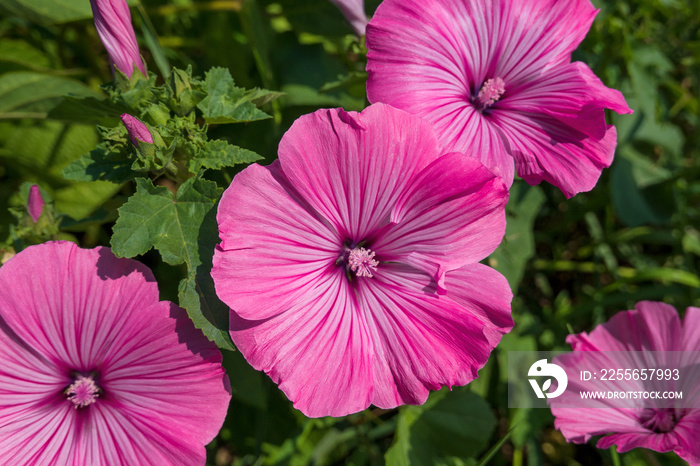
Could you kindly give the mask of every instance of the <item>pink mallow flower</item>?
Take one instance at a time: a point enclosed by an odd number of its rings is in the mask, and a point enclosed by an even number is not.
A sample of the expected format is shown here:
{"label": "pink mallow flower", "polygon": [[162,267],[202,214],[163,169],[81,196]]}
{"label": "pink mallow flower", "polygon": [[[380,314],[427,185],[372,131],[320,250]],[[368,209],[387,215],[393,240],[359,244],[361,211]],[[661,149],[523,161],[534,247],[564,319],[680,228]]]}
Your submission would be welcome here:
{"label": "pink mallow flower", "polygon": [[352,27],[355,33],[359,36],[363,36],[368,22],[367,16],[364,9],[364,0],[330,0],[343,14]]}
{"label": "pink mallow flower", "polygon": [[90,0],[96,28],[99,36],[108,53],[112,66],[131,78],[135,67],[145,76],[147,76],[146,66],[141,58],[138,45],[131,21],[130,11],[126,0]]}
{"label": "pink mallow flower", "polygon": [[39,187],[36,185],[32,185],[29,192],[27,205],[26,207],[28,212],[34,223],[36,223],[39,219],[43,210],[45,203],[40,191]]}
{"label": "pink mallow flower", "polygon": [[[584,333],[567,336],[567,343],[572,345],[574,353],[554,359],[557,364],[564,364],[569,376],[569,383],[565,396],[549,399],[556,426],[569,442],[586,443],[592,436],[605,435],[597,441],[597,447],[605,449],[615,444],[619,453],[640,447],[662,452],[674,452],[693,465],[700,465],[700,408],[694,408],[700,400],[700,383],[697,363],[700,350],[700,308],[688,307],[682,322],[674,308],[663,302],[638,302],[634,310],[619,312],[607,322],[596,327],[590,334]],[[652,368],[679,369],[679,381],[637,378],[603,382],[597,381],[581,382],[580,371],[574,364],[567,368],[566,361],[576,361],[575,354],[582,351],[602,352],[599,360],[601,368],[648,369]],[[624,400],[616,399],[580,400],[579,391],[592,390],[683,392],[683,398],[676,400]],[[577,396],[581,407],[561,407],[572,406]],[[643,352],[646,357],[640,358],[636,352]],[[599,358],[584,358],[591,362]],[[592,370],[589,363],[585,369]]]}
{"label": "pink mallow flower", "polygon": [[585,36],[597,12],[587,0],[383,0],[367,27],[368,73],[367,93],[370,102],[384,102],[423,117],[433,124],[442,145],[449,151],[465,152],[478,158],[511,186],[516,168],[519,176],[532,185],[546,180],[559,187],[567,197],[594,187],[603,169],[611,164],[616,143],[616,128],[605,123],[604,109],[609,108],[619,113],[631,113],[621,93],[605,86],[584,63],[570,62],[571,54]]}
{"label": "pink mallow flower", "polygon": [[108,248],[84,250],[69,242],[51,242],[27,248],[0,267],[0,465],[47,464],[72,465],[205,464],[205,445],[214,438],[222,425],[230,398],[229,381],[221,366],[221,353],[192,324],[184,310],[169,302],[159,300],[158,287],[150,270],[137,261],[116,258]]}
{"label": "pink mallow flower", "polygon": [[466,384],[475,378],[492,350],[513,324],[510,314],[511,291],[503,275],[479,263],[498,246],[504,234],[507,191],[502,181],[475,159],[456,153],[442,154],[436,137],[427,123],[407,113],[379,103],[359,113],[327,108],[299,118],[281,139],[278,160],[266,167],[253,164],[237,175],[222,197],[217,216],[221,240],[214,256],[213,276],[218,296],[231,307],[230,329],[235,344],[252,366],[267,373],[303,413],[311,417],[340,416],[363,410],[371,404],[384,408],[423,403],[431,389]]}
{"label": "pink mallow flower", "polygon": [[153,143],[153,138],[147,126],[137,118],[125,113],[120,116],[120,117],[128,132],[131,141],[134,146],[138,146],[140,142]]}

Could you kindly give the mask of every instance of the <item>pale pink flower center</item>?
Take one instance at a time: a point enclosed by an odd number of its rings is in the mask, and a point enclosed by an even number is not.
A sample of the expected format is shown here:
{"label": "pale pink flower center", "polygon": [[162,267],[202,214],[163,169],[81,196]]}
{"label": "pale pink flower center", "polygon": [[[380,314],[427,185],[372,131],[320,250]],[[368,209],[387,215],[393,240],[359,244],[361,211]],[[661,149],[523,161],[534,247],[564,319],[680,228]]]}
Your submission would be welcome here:
{"label": "pale pink flower center", "polygon": [[361,248],[354,248],[347,253],[347,266],[359,277],[373,277],[372,273],[376,271],[379,262],[374,259],[375,253],[369,249]]}
{"label": "pale pink flower center", "polygon": [[92,378],[93,377],[89,377],[80,376],[66,389],[65,393],[70,401],[74,404],[76,409],[79,407],[85,407],[95,402],[99,395],[99,388]]}
{"label": "pale pink flower center", "polygon": [[643,411],[640,420],[643,427],[657,433],[664,433],[672,431],[677,422],[673,410],[669,409],[656,409],[648,408]]}
{"label": "pale pink flower center", "polygon": [[498,101],[505,91],[505,82],[499,77],[486,80],[482,86],[476,98],[476,103],[479,108],[482,109],[488,108]]}

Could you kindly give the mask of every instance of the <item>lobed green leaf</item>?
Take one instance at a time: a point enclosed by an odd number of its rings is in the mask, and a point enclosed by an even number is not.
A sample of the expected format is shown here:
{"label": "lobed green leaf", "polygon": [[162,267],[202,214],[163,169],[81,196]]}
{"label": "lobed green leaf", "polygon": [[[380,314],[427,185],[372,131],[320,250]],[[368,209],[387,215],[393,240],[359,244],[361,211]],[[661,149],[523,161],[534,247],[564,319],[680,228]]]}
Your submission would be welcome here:
{"label": "lobed green leaf", "polygon": [[248,90],[235,86],[234,81],[228,69],[216,67],[208,71],[205,78],[205,90],[208,95],[196,105],[203,113],[206,123],[234,123],[247,122],[266,119],[271,117],[256,107],[256,102],[267,102],[281,94],[258,89]]}

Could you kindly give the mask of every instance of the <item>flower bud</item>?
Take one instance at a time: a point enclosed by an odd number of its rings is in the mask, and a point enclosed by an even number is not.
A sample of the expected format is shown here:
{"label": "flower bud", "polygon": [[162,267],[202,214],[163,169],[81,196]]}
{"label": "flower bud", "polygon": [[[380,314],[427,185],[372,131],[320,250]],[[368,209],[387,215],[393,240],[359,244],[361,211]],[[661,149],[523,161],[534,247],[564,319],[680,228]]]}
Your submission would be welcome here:
{"label": "flower bud", "polygon": [[38,221],[42,213],[45,202],[41,195],[38,185],[32,185],[29,192],[28,200],[26,208],[34,223]]}
{"label": "flower bud", "polygon": [[330,0],[335,6],[339,8],[358,36],[364,36],[368,20],[364,10],[364,0]]}
{"label": "flower bud", "polygon": [[141,58],[137,42],[131,21],[131,16],[126,0],[90,0],[97,31],[102,42],[107,50],[112,66],[130,78],[136,66],[143,75],[147,76],[146,68]]}
{"label": "flower bud", "polygon": [[121,115],[121,119],[128,131],[131,141],[134,146],[138,147],[139,143],[142,142],[153,144],[153,138],[147,126],[142,122],[136,118],[128,114],[125,113]]}

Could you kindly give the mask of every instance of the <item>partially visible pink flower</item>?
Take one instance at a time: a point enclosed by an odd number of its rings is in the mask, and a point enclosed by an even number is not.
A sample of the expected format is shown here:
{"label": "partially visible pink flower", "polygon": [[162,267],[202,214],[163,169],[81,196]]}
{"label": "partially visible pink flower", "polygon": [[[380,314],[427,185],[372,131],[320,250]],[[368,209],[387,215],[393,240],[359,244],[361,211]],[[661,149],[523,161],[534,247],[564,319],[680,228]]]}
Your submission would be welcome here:
{"label": "partially visible pink flower", "polygon": [[[682,322],[674,308],[663,303],[646,301],[636,304],[635,310],[619,312],[607,322],[598,326],[589,334],[568,335],[567,342],[572,345],[574,351],[615,352],[601,354],[601,358],[615,358],[610,365],[602,363],[601,367],[625,367],[630,369],[667,368],[679,368],[680,380],[673,390],[683,392],[683,398],[677,401],[659,400],[657,407],[650,407],[637,400],[587,400],[585,408],[569,408],[571,400],[563,396],[548,400],[555,418],[555,425],[569,442],[585,443],[593,436],[604,435],[596,445],[604,449],[616,444],[619,453],[640,447],[662,452],[672,451],[691,464],[700,464],[700,409],[690,407],[700,402],[700,386],[698,382],[697,355],[700,350],[700,308],[689,307]],[[622,391],[649,390],[649,385],[657,385],[654,389],[663,390],[676,382],[645,382],[634,380],[618,381],[615,389]],[[577,395],[579,388],[587,390],[578,379],[578,372],[572,369],[567,392]],[[634,352],[647,351],[646,361],[634,360]],[[655,353],[651,352],[677,352],[682,351],[695,353]],[[684,358],[692,363],[685,368]],[[630,359],[625,365],[624,358],[629,354]],[[566,357],[558,363],[567,361]]]}
{"label": "partially visible pink flower", "polygon": [[531,185],[546,180],[559,187],[567,197],[592,189],[604,168],[611,165],[616,144],[615,127],[606,124],[604,110],[609,108],[619,113],[631,113],[621,93],[606,87],[584,63],[570,62],[571,54],[585,36],[597,12],[588,0],[383,0],[367,27],[368,97],[370,102],[384,102],[423,117],[432,123],[445,150],[469,153],[478,158],[511,185],[515,172]]}
{"label": "partially visible pink flower", "polygon": [[32,185],[30,189],[28,198],[27,207],[27,211],[35,224],[39,219],[43,210],[45,203],[41,195],[39,187],[36,185]]}
{"label": "partially visible pink flower", "polygon": [[358,113],[324,109],[299,118],[281,140],[278,161],[266,167],[253,164],[237,175],[222,197],[217,216],[221,241],[215,253],[212,274],[219,297],[231,307],[231,334],[239,350],[256,369],[265,371],[304,414],[314,417],[347,415],[374,405],[384,408],[425,402],[430,390],[467,383],[474,379],[503,334],[511,330],[510,303],[512,295],[505,277],[479,262],[496,249],[504,234],[507,191],[502,181],[475,159],[456,153],[443,154],[429,124],[403,111],[377,103]]}
{"label": "partially visible pink flower", "polygon": [[368,22],[367,16],[364,9],[364,0],[330,0],[333,4],[339,8],[358,36],[363,36]]}
{"label": "partially visible pink flower", "polygon": [[153,138],[147,126],[138,119],[128,114],[124,113],[120,117],[128,132],[132,143],[134,146],[138,146],[139,142],[153,143]]}
{"label": "partially visible pink flower", "polygon": [[230,398],[230,386],[221,365],[221,353],[192,324],[184,310],[169,302],[159,300],[158,287],[149,269],[135,260],[116,258],[108,248],[84,250],[69,242],[52,242],[26,248],[0,267],[0,465],[46,464],[71,465],[205,464],[205,446],[214,438],[222,425]]}
{"label": "partially visible pink flower", "polygon": [[131,21],[130,11],[126,0],[90,0],[96,28],[100,38],[108,53],[111,62],[114,67],[130,78],[136,66],[145,77],[147,74],[146,67],[141,58],[138,45]]}

